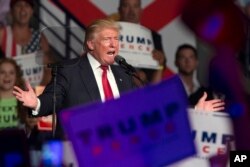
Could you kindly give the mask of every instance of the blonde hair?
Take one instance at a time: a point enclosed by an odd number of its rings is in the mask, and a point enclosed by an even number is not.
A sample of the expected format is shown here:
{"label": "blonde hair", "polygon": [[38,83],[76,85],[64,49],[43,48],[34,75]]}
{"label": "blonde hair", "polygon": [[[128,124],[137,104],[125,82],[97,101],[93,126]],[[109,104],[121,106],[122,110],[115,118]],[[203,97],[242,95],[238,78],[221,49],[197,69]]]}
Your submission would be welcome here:
{"label": "blonde hair", "polygon": [[103,30],[103,29],[108,28],[116,30],[118,33],[120,29],[120,28],[118,23],[115,21],[111,19],[98,19],[100,20],[96,20],[88,26],[85,32],[84,47],[84,48],[86,52],[90,51],[90,50],[87,45],[87,41],[94,39],[96,34]]}

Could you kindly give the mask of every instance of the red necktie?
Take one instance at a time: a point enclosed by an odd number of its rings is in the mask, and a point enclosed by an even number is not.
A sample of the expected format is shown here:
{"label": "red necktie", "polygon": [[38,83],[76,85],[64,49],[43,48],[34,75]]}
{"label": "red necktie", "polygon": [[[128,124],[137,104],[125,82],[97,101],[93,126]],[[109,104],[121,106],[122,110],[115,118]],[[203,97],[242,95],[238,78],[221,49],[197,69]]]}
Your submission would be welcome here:
{"label": "red necktie", "polygon": [[107,75],[108,66],[101,65],[101,69],[103,70],[102,77],[102,81],[103,89],[105,97],[105,100],[113,98],[113,95],[111,87],[108,80]]}

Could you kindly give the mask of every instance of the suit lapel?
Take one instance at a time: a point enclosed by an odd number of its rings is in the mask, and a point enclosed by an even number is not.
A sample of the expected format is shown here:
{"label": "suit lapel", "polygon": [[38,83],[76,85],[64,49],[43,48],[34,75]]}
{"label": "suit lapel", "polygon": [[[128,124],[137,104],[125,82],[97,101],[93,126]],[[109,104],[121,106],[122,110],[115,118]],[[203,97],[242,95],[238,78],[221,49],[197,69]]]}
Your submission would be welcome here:
{"label": "suit lapel", "polygon": [[84,84],[86,88],[86,90],[94,102],[95,99],[96,100],[101,100],[100,92],[99,91],[95,78],[94,74],[91,67],[88,59],[86,55],[84,55],[81,62],[79,64],[80,68],[80,71],[79,71],[81,79]]}
{"label": "suit lapel", "polygon": [[127,89],[125,82],[126,84],[126,77],[125,79],[124,74],[126,75],[123,70],[118,69],[118,67],[114,65],[111,65],[111,68],[117,84],[118,88],[120,93],[126,91]]}

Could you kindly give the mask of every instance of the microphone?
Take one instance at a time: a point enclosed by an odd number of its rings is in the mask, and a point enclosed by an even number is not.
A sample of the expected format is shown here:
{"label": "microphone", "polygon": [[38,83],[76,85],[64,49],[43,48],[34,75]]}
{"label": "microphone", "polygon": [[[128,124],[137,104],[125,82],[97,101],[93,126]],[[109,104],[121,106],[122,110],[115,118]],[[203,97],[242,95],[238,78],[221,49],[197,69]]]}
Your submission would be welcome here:
{"label": "microphone", "polygon": [[134,67],[126,62],[126,61],[122,56],[118,55],[114,57],[114,59],[116,63],[117,63],[124,68],[127,69],[127,73],[132,76],[139,80],[139,81],[141,84],[142,85],[146,85],[146,83],[138,76]]}
{"label": "microphone", "polygon": [[136,72],[135,68],[126,62],[126,60],[121,56],[117,55],[117,57],[116,55],[114,59],[115,61],[115,62],[119,64],[119,65],[133,73]]}

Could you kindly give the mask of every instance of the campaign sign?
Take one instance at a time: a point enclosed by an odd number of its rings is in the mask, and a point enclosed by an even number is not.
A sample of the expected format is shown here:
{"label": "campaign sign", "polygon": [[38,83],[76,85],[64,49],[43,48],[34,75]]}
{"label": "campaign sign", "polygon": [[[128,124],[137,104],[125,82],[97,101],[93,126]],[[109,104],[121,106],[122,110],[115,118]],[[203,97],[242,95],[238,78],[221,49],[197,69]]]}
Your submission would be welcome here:
{"label": "campaign sign", "polygon": [[190,108],[188,112],[189,114],[189,118],[192,130],[193,138],[195,142],[197,154],[194,156],[177,163],[172,166],[185,167],[191,167],[195,166],[210,167],[209,158],[215,156],[219,156],[227,153],[230,150],[227,150],[227,144],[229,143],[231,147],[233,147],[234,141],[234,137],[231,118],[227,113],[217,112],[196,111]]}
{"label": "campaign sign", "polygon": [[[25,80],[30,82],[30,84],[34,87],[40,84],[42,80],[44,71],[43,68],[43,66],[38,64],[37,61],[37,56],[36,52],[34,53],[33,53],[22,55],[16,56],[15,59],[17,63],[21,68],[23,75],[23,76]],[[39,59],[41,59],[40,57]]]}
{"label": "campaign sign", "polygon": [[195,142],[197,145],[197,155],[199,155],[199,157],[206,158],[210,156],[224,154],[227,152],[226,147],[227,142],[231,142],[234,141],[234,137],[232,129],[232,125],[230,117],[227,113],[214,112],[194,111],[189,111],[189,116],[191,121],[190,121],[193,129],[192,132]]}
{"label": "campaign sign", "polygon": [[195,154],[195,150],[193,140],[187,115],[187,98],[182,83],[178,77],[175,76],[170,79],[153,86],[149,86],[143,89],[139,89],[133,92],[122,95],[119,99],[108,101],[104,103],[98,103],[67,109],[61,112],[60,116],[62,125],[66,132],[67,136],[72,142],[79,166],[90,167],[108,167],[113,166],[126,167],[163,166]]}
{"label": "campaign sign", "polygon": [[135,67],[154,69],[158,69],[159,67],[158,62],[152,58],[152,52],[154,48],[154,42],[153,44],[152,34],[150,30],[138,24],[131,23],[125,22],[119,22],[120,28],[121,26],[119,41],[120,39],[120,46],[119,55],[123,56],[129,64],[133,65]]}

